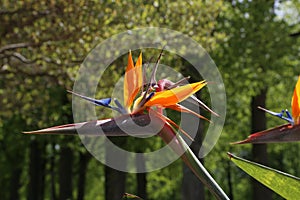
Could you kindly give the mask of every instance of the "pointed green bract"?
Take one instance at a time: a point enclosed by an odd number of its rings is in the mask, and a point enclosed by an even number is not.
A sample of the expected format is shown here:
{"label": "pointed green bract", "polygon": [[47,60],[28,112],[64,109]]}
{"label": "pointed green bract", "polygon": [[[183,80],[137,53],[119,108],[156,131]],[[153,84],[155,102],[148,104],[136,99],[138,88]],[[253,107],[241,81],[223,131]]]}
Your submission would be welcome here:
{"label": "pointed green bract", "polygon": [[232,162],[233,162],[240,168],[248,174],[266,186],[286,199],[298,199],[300,196],[300,178],[291,175],[265,166],[260,164],[243,159],[234,155],[230,153],[228,153],[229,156]]}

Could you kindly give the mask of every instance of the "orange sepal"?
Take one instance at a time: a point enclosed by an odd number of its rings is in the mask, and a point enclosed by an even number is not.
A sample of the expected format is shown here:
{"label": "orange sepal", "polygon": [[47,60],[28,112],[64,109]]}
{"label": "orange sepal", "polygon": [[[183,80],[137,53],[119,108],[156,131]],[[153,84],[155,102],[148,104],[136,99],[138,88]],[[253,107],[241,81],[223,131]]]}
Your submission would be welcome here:
{"label": "orange sepal", "polygon": [[142,53],[140,53],[139,57],[135,65],[134,71],[135,75],[135,87],[133,91],[132,90],[132,94],[131,96],[132,102],[129,103],[132,103],[128,106],[131,106],[135,98],[139,92],[141,88],[143,83],[143,79],[142,64]]}
{"label": "orange sepal", "polygon": [[135,77],[134,63],[133,62],[131,51],[130,50],[128,57],[128,62],[124,78],[124,104],[126,109],[129,110],[129,108],[133,101],[132,95],[136,84]]}
{"label": "orange sepal", "polygon": [[166,107],[167,108],[181,112],[189,113],[194,115],[198,117],[199,118],[206,120],[210,122],[210,120],[209,120],[203,116],[183,106],[179,104],[176,104]]}
{"label": "orange sepal", "polygon": [[207,84],[205,81],[201,81],[199,82],[198,82],[186,85],[169,90],[166,90],[155,93],[155,95],[144,105],[149,107],[154,105],[158,105],[163,107],[167,107],[178,103],[186,99],[190,96],[198,91]]}
{"label": "orange sepal", "polygon": [[192,137],[186,132],[178,125],[173,121],[167,117],[156,111],[152,109],[151,108],[150,112],[153,113],[162,120],[170,124],[171,125],[172,125],[176,128],[181,132],[188,138],[192,141],[194,141]]}
{"label": "orange sepal", "polygon": [[142,87],[143,81],[142,63],[142,52],[141,52],[135,65],[135,71],[137,83],[137,89],[140,89]]}
{"label": "orange sepal", "polygon": [[300,96],[300,75],[297,82],[297,83],[295,87],[293,95],[291,104],[292,108],[292,114],[295,124],[299,124],[300,122],[300,98],[299,100]]}

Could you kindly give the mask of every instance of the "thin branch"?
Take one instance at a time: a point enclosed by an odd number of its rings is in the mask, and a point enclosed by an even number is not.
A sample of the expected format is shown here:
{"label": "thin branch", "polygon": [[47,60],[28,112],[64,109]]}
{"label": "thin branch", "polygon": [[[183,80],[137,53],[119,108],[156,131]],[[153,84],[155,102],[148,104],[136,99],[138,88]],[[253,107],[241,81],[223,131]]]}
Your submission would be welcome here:
{"label": "thin branch", "polygon": [[11,54],[11,56],[16,58],[22,62],[26,64],[31,64],[35,62],[37,60],[30,60],[26,58],[22,55],[22,54],[15,52]]}
{"label": "thin branch", "polygon": [[9,44],[4,46],[0,48],[0,53],[4,52],[4,51],[20,48],[24,48],[34,45],[31,43],[16,43],[14,44]]}

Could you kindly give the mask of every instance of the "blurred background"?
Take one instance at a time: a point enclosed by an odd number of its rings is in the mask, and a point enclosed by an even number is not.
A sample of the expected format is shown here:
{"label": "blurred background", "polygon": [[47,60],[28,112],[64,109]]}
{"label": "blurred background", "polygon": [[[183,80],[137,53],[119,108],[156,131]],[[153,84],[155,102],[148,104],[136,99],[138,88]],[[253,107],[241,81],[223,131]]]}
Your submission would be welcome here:
{"label": "blurred background", "polygon": [[[146,1],[99,1],[91,2],[54,0],[28,1],[17,1],[1,0],[0,13],[0,184],[0,199],[56,200],[75,199],[79,200],[86,199],[109,200],[120,199],[124,192],[135,194],[145,199],[175,200],[184,199],[214,199],[211,195],[184,165],[180,159],[164,169],[145,174],[132,174],[120,172],[105,166],[95,159],[86,151],[78,137],[68,136],[51,136],[23,135],[22,131],[35,130],[47,127],[73,122],[71,96],[65,89],[71,89],[76,78],[76,73],[87,54],[99,43],[115,34],[135,28],[152,26],[172,29],[183,33],[194,39],[205,48],[217,65],[222,75],[226,89],[227,99],[227,115],[223,132],[216,146],[202,161],[205,166],[231,199],[280,199],[282,198],[259,184],[230,163],[225,152],[230,151],[238,155],[300,177],[300,147],[297,143],[289,144],[231,146],[230,142],[243,139],[251,133],[285,123],[282,121],[268,116],[256,109],[259,105],[278,112],[286,108],[290,109],[290,103],[294,87],[300,73],[300,0],[266,0],[260,1],[244,0]],[[104,89],[97,91],[97,97],[104,98],[114,83],[125,70],[126,56],[112,65],[110,75],[99,87]],[[131,141],[131,138],[113,138],[114,142],[126,148],[138,151],[141,143]],[[164,58],[162,63],[176,67],[184,73],[188,74],[184,60],[174,61],[171,55]],[[158,139],[149,140],[146,146],[155,146],[159,148],[164,144]],[[201,141],[201,135],[193,145],[192,149],[197,150]],[[202,94],[202,100],[209,103],[209,95]],[[145,60],[158,56],[157,52],[152,55],[147,54]],[[106,109],[99,108],[98,112],[106,112]],[[135,60],[139,52],[133,52]],[[191,77],[199,81],[199,77]]]}

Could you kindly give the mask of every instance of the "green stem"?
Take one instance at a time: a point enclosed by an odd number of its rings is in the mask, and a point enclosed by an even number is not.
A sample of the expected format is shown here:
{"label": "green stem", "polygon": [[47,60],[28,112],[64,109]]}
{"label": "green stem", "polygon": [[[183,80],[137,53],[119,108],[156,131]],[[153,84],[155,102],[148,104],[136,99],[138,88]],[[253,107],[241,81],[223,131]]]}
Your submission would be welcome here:
{"label": "green stem", "polygon": [[222,189],[212,177],[192,151],[186,143],[181,137],[180,135],[176,134],[176,132],[171,126],[165,125],[164,127],[159,134],[162,138],[177,154],[181,156],[181,158],[185,163],[194,173],[204,185],[208,187],[209,191],[214,195],[216,199],[221,200],[229,200],[228,196],[225,193]]}

